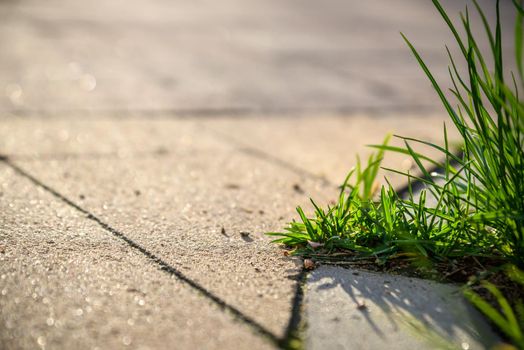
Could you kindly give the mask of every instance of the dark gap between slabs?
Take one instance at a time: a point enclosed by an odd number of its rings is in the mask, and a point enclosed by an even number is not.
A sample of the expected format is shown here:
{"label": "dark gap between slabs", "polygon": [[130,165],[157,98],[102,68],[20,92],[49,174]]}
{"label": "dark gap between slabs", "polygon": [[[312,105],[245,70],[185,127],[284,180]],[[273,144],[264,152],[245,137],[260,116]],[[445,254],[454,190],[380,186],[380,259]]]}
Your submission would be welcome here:
{"label": "dark gap between slabs", "polygon": [[282,347],[285,349],[293,349],[293,342],[298,342],[302,344],[303,340],[301,337],[300,330],[302,319],[303,308],[304,294],[304,290],[306,282],[307,276],[307,271],[303,266],[298,274],[292,305],[292,309],[290,317],[282,343]]}
{"label": "dark gap between slabs", "polygon": [[421,115],[433,113],[440,110],[438,106],[423,104],[419,105],[407,104],[405,105],[387,105],[381,106],[359,105],[347,105],[308,107],[294,106],[272,107],[259,107],[255,106],[243,107],[208,108],[184,108],[138,109],[120,109],[116,108],[98,109],[86,109],[78,108],[55,110],[43,108],[39,109],[8,109],[0,110],[0,114],[15,117],[31,118],[36,117],[40,119],[45,118],[75,118],[71,116],[97,118],[97,116],[115,118],[141,118],[211,118],[224,116],[243,118],[241,117],[261,115],[265,117],[276,117],[293,115],[299,117],[304,114],[313,113],[328,113],[349,117],[353,114],[360,113],[375,115],[381,115],[395,113],[415,113]]}
{"label": "dark gap between slabs", "polygon": [[201,124],[198,126],[207,130],[218,138],[236,147],[238,151],[248,155],[262,160],[286,169],[300,176],[315,180],[316,181],[321,181],[323,185],[337,188],[337,186],[323,176],[317,175],[307,170],[274,156],[271,154],[247,145],[236,138]]}
{"label": "dark gap between slabs", "polygon": [[[400,198],[406,198],[409,194],[410,185],[412,190],[414,194],[418,193],[426,187],[425,183],[418,179],[413,179],[409,185],[409,183],[395,190]],[[435,166],[430,167],[427,171],[430,175],[435,172],[444,171],[443,167]],[[461,150],[460,152],[449,152],[454,154],[458,158],[463,158],[464,154]],[[456,167],[458,164],[456,161],[451,159],[450,162],[451,165]],[[431,181],[431,178],[423,175],[419,176],[425,180]]]}
{"label": "dark gap between slabs", "polygon": [[159,149],[146,152],[134,152],[124,156],[120,156],[117,152],[95,153],[66,153],[68,152],[60,153],[46,153],[34,155],[26,154],[11,154],[8,158],[14,161],[22,161],[26,162],[37,161],[58,160],[59,161],[73,159],[89,160],[106,159],[115,159],[138,158],[142,158],[168,155],[170,151],[160,147]]}
{"label": "dark gap between slabs", "polygon": [[109,225],[87,210],[81,207],[54,189],[48,186],[9,160],[8,156],[0,155],[0,161],[12,168],[15,172],[31,181],[35,185],[45,190],[61,201],[74,208],[85,215],[87,219],[94,221],[101,227],[116,237],[126,242],[129,246],[138,251],[155,264],[163,271],[170,275],[174,276],[194,289],[206,298],[216,304],[219,308],[232,314],[235,318],[248,326],[254,331],[268,340],[274,345],[280,348],[285,348],[287,337],[280,338],[253,319],[243,313],[235,307],[229,304],[196,282],[192,280],[181,272],[150,251],[140,245],[128,237],[123,233]]}

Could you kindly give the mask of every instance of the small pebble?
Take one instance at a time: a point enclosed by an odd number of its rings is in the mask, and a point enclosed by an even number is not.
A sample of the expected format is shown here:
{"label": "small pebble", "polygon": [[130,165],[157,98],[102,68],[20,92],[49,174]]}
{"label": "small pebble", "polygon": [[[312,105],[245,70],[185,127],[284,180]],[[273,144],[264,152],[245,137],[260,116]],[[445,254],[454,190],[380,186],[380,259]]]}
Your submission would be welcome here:
{"label": "small pebble", "polygon": [[367,306],[366,306],[365,302],[361,302],[363,303],[358,303],[357,305],[357,309],[362,311],[367,310]]}
{"label": "small pebble", "polygon": [[300,194],[303,194],[304,192],[304,191],[298,183],[297,183],[293,185],[293,189],[296,190],[294,191]]}
{"label": "small pebble", "polygon": [[238,189],[241,187],[237,184],[231,183],[227,184],[224,186],[228,189]]}
{"label": "small pebble", "polygon": [[313,260],[309,259],[304,259],[304,268],[310,270],[314,269],[315,268],[315,264]]}

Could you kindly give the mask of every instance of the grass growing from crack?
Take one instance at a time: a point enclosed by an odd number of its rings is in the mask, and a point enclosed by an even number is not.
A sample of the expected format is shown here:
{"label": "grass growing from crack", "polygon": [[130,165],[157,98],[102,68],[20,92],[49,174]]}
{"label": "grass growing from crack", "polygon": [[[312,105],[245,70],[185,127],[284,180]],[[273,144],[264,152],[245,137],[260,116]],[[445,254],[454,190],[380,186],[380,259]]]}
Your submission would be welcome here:
{"label": "grass growing from crack", "polygon": [[[319,256],[336,253],[368,258],[372,257],[380,261],[399,256],[438,261],[468,257],[490,258],[524,267],[524,105],[519,101],[518,88],[523,86],[522,51],[522,36],[517,34],[515,44],[519,79],[511,74],[511,86],[506,84],[502,53],[501,22],[497,2],[497,23],[493,31],[479,5],[473,2],[483,22],[494,64],[491,72],[472,32],[468,10],[460,17],[466,34],[463,39],[438,0],[432,1],[453,34],[467,66],[467,73],[461,73],[454,59],[448,51],[451,62],[449,71],[453,86],[450,90],[458,105],[454,107],[413,45],[403,36],[416,59],[434,87],[462,140],[462,155],[458,156],[450,151],[446,127],[444,127],[444,144],[440,145],[413,138],[398,136],[404,142],[402,147],[389,146],[387,137],[382,145],[375,145],[377,152],[371,155],[364,167],[359,160],[342,185],[337,203],[324,209],[311,200],[315,210],[311,218],[298,206],[299,221],[293,221],[281,232],[267,233],[278,238],[274,241],[295,248],[294,253],[300,255]],[[418,196],[414,195],[410,185],[408,198],[400,198],[390,184],[378,188],[376,179],[385,151],[404,153],[411,157],[421,176],[392,169],[387,170],[404,175],[410,184],[414,180],[424,183],[426,187]],[[430,158],[414,151],[414,144],[421,144],[432,148],[442,155],[439,159]],[[517,11],[516,32],[521,34],[522,8],[515,2]],[[443,169],[438,173],[430,173],[425,163]],[[428,193],[438,199],[435,205],[426,204]]]}
{"label": "grass growing from crack", "polygon": [[[488,302],[475,291],[473,287],[468,287],[465,291],[466,298],[483,313],[506,335],[516,348],[520,349],[524,349],[524,305],[523,300],[515,300],[509,301],[498,287],[491,283],[486,281],[482,281],[479,287],[488,291],[494,298],[497,304],[495,307]],[[521,288],[524,288],[524,272],[513,265],[503,266],[503,268],[508,277]]]}
{"label": "grass growing from crack", "polygon": [[[278,238],[273,241],[294,248],[294,254],[322,259],[334,256],[338,259],[373,259],[381,264],[395,257],[429,263],[455,261],[473,257],[475,261],[484,260],[496,261],[495,265],[512,264],[506,274],[512,279],[524,287],[524,274],[519,268],[524,268],[524,106],[519,97],[519,88],[524,88],[522,20],[524,12],[521,2],[513,0],[516,10],[515,35],[515,53],[518,76],[505,74],[502,50],[501,23],[498,0],[496,6],[497,19],[495,29],[491,28],[481,7],[473,0],[485,30],[493,63],[491,71],[472,31],[468,10],[460,16],[465,33],[463,38],[438,0],[432,0],[437,10],[452,32],[468,71],[461,73],[455,60],[446,47],[451,63],[449,70],[452,85],[450,92],[456,99],[454,107],[411,42],[402,34],[405,41],[436,91],[462,141],[462,151],[460,157],[450,151],[446,127],[444,127],[444,144],[440,145],[413,138],[397,136],[404,143],[403,147],[388,146],[389,137],[380,145],[371,146],[377,149],[364,167],[358,158],[356,167],[351,170],[341,187],[338,200],[334,205],[322,208],[312,200],[315,215],[309,216],[298,206],[299,221],[294,220],[281,232],[267,233]],[[515,348],[524,349],[524,307],[521,301],[508,300],[497,286],[483,280],[479,286],[466,288],[465,295],[480,311],[484,313],[513,344]],[[383,156],[386,151],[402,153],[411,157],[421,175],[415,175],[394,169],[388,170],[405,176],[408,182],[409,196],[401,198],[389,183],[379,189],[376,180]],[[440,159],[430,158],[413,150],[416,144],[428,146],[440,153]],[[422,182],[426,188],[415,197],[411,185],[412,181]],[[426,201],[429,193],[437,200],[432,206]],[[431,174],[425,163],[442,170]],[[480,295],[476,292],[481,288],[489,293]],[[486,300],[491,294],[492,302]]]}

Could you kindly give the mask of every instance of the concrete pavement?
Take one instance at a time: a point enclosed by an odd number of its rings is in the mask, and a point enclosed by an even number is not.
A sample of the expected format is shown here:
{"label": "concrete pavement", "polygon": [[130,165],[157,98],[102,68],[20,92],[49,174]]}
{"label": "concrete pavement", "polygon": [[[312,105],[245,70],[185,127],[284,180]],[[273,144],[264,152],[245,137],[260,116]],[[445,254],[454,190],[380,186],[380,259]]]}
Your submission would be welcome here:
{"label": "concrete pavement", "polygon": [[[44,3],[26,0],[0,2],[0,88],[0,155],[6,157],[0,164],[0,343],[7,349],[59,348],[102,349],[276,348],[289,346],[301,315],[310,318],[312,308],[325,298],[307,286],[305,312],[301,313],[300,295],[301,261],[287,257],[262,233],[277,230],[294,217],[296,204],[309,208],[309,196],[324,204],[335,198],[338,185],[366,144],[380,143],[387,131],[439,141],[443,119],[432,91],[397,34],[401,28],[423,49],[440,80],[445,78],[447,60],[440,49],[449,35],[429,4],[418,0],[353,2],[195,2],[190,4],[163,1],[89,2],[55,0]],[[330,346],[315,341],[313,332],[301,335],[307,346]],[[410,167],[404,157],[392,156],[384,164]],[[401,178],[391,177],[395,186],[403,183]]]}
{"label": "concrete pavement", "polygon": [[[251,135],[246,132],[247,140],[264,139],[269,146],[265,149],[238,143],[223,135],[217,124],[234,123],[235,119],[198,120],[169,118],[152,120],[101,118],[89,121],[66,118],[36,119],[6,119],[0,130],[5,147],[10,160],[3,166],[2,185],[2,275],[7,276],[3,283],[6,293],[3,297],[2,320],[11,326],[2,334],[14,348],[25,347],[43,337],[59,347],[67,346],[71,340],[65,334],[55,335],[55,327],[45,327],[31,339],[18,337],[23,327],[34,327],[27,310],[41,310],[37,307],[44,298],[55,300],[60,311],[53,313],[58,320],[68,315],[69,304],[62,305],[61,292],[72,289],[75,298],[87,298],[101,288],[95,278],[109,279],[107,286],[116,285],[141,291],[135,284],[151,269],[165,271],[153,274],[155,282],[147,280],[142,284],[157,286],[147,292],[148,302],[154,309],[177,313],[176,308],[162,305],[155,293],[164,277],[169,282],[175,280],[193,293],[186,295],[173,290],[171,296],[187,312],[196,314],[203,323],[207,316],[198,316],[191,303],[197,299],[235,321],[230,331],[247,339],[255,334],[262,339],[261,346],[283,346],[289,339],[291,321],[297,311],[292,308],[301,267],[300,261],[286,257],[263,233],[281,229],[285,223],[295,217],[294,208],[300,204],[311,210],[307,198],[312,197],[322,204],[336,198],[337,189],[331,181],[304,166],[319,157],[313,140],[307,144],[307,151],[288,163],[277,153],[275,157],[268,150],[281,142],[277,127],[264,131],[258,118],[244,119],[241,124],[245,130],[259,130]],[[43,261],[48,266],[70,272],[39,291],[38,299],[24,298],[16,302],[11,293],[17,284],[26,289],[25,271],[18,261],[22,255],[25,259]],[[87,330],[93,339],[80,337],[75,344],[83,348],[99,343],[103,347],[126,346],[97,333],[105,328],[93,320],[89,324],[77,323],[71,330]],[[134,257],[132,263],[120,259],[119,270],[93,270],[90,264],[99,266],[95,256],[116,257],[111,241]],[[137,342],[155,348],[170,348],[146,331],[135,333],[133,326],[126,334]],[[212,338],[199,338],[186,346],[232,348],[236,338],[232,336],[221,343]],[[107,319],[118,334],[125,332],[115,325],[126,323],[132,311],[113,312],[107,307]],[[192,329],[172,323],[169,337],[191,339]],[[93,271],[81,289],[69,287],[71,276],[83,279],[82,270]],[[341,121],[339,117],[321,119],[326,130],[337,130]],[[96,260],[82,261],[75,270],[69,271],[67,266],[78,263],[72,257],[86,255]],[[33,278],[47,281],[49,270],[41,269],[32,273]],[[383,129],[366,132],[366,139],[381,140]],[[86,237],[86,246],[66,248],[73,236],[79,243]],[[105,237],[104,243],[90,242],[92,230]],[[339,156],[332,151],[320,168],[327,166]],[[308,140],[308,132],[294,133],[296,140]],[[130,287],[124,281],[129,273],[138,281]],[[68,249],[70,260],[63,260],[60,251]],[[46,320],[49,312],[43,309],[39,317]],[[43,251],[32,257],[35,245]],[[70,227],[61,220],[71,220],[76,226]],[[340,158],[346,156],[346,149],[340,148]],[[330,139],[335,144],[347,141],[340,139]],[[53,230],[47,238],[45,233],[51,226]],[[78,301],[78,309],[86,306]]]}
{"label": "concrete pavement", "polygon": [[329,266],[322,266],[310,274],[307,285],[306,298],[308,327],[306,334],[306,348],[311,349],[382,349],[387,348],[410,349],[489,349],[496,345],[500,340],[489,326],[463,297],[459,286],[441,284],[421,279],[367,272],[356,269],[347,269]]}

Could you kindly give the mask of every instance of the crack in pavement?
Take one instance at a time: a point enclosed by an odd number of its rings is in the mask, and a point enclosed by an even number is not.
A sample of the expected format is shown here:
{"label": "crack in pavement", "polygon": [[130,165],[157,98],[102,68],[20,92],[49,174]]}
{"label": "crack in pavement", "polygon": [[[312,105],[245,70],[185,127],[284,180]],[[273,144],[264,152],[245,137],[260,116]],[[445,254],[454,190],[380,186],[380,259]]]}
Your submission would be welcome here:
{"label": "crack in pavement", "polygon": [[[280,338],[253,319],[208,290],[204,287],[191,279],[161,258],[128,237],[125,234],[114,228],[92,213],[77,204],[51,187],[45,184],[23,169],[11,161],[8,156],[0,154],[0,161],[8,166],[12,169],[19,175],[28,179],[35,185],[43,189],[58,199],[85,215],[87,219],[92,220],[105,230],[123,241],[146,257],[151,262],[157,265],[159,269],[177,278],[217,305],[222,310],[228,312],[235,318],[251,328],[256,333],[263,337],[279,348],[286,348],[288,343],[287,334],[282,338]],[[294,319],[292,314],[291,319]]]}
{"label": "crack in pavement", "polygon": [[[102,152],[80,153],[67,152],[43,153],[33,155],[29,154],[10,154],[8,158],[11,160],[27,162],[36,161],[42,161],[53,160],[60,161],[74,159],[86,160],[109,159],[121,159],[132,158],[139,159],[149,157],[167,156],[170,152],[169,150],[163,148],[144,152],[137,152],[122,154],[115,152]],[[2,160],[1,155],[0,160]],[[5,155],[4,158],[7,158]]]}
{"label": "crack in pavement", "polygon": [[215,129],[199,123],[199,127],[206,130],[215,137],[232,145],[235,146],[238,151],[253,157],[270,163],[271,164],[281,167],[301,176],[317,181],[321,181],[323,185],[335,188],[340,188],[323,176],[318,175],[287,161],[284,160],[271,154],[250,146],[236,138]]}
{"label": "crack in pavement", "polygon": [[200,118],[226,116],[238,118],[261,115],[265,117],[272,117],[293,116],[300,117],[304,114],[313,113],[329,113],[350,117],[354,114],[361,113],[372,115],[402,113],[416,113],[421,115],[434,113],[441,110],[439,105],[425,104],[416,105],[412,104],[394,104],[382,106],[362,105],[341,105],[310,107],[289,106],[275,107],[255,107],[251,106],[243,107],[189,108],[128,109],[122,108],[91,109],[87,108],[53,109],[40,108],[34,109],[0,109],[0,115],[5,117],[40,118],[74,118],[74,116],[88,116],[93,119],[102,118],[140,119],[159,118]]}

